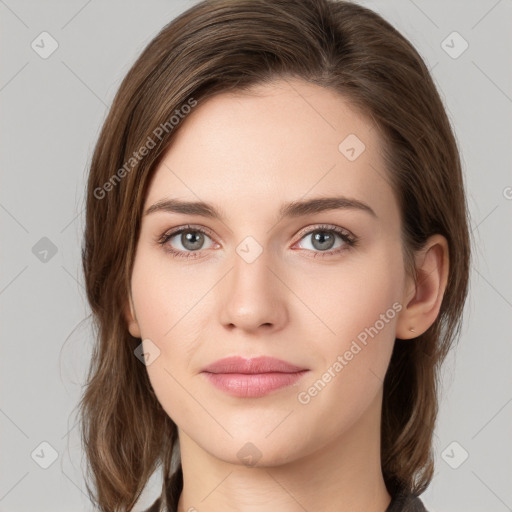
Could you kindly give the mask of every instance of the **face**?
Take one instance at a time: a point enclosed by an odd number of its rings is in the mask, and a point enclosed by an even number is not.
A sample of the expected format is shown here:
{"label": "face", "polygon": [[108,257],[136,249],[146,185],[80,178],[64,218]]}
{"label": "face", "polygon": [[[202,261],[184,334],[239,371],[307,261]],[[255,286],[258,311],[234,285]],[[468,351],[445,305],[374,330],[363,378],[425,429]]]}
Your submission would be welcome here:
{"label": "face", "polygon": [[[206,452],[223,461],[241,464],[243,450],[254,450],[260,464],[274,465],[298,459],[340,439],[368,417],[378,418],[383,381],[392,352],[405,284],[398,206],[381,158],[381,139],[373,123],[351,108],[349,103],[336,92],[298,80],[281,80],[252,88],[251,93],[222,94],[208,100],[189,114],[149,184],[131,281],[130,333],[144,340],[144,349],[152,355],[147,368],[150,381],[163,408],[178,426],[181,438],[184,433]],[[270,356],[307,370],[292,376],[286,386],[267,388],[268,380],[223,380],[228,389],[218,388],[203,368],[227,356],[253,357]],[[204,211],[172,207],[148,208],[169,200],[208,203],[219,216],[206,215]],[[319,200],[305,207],[298,203]]]}

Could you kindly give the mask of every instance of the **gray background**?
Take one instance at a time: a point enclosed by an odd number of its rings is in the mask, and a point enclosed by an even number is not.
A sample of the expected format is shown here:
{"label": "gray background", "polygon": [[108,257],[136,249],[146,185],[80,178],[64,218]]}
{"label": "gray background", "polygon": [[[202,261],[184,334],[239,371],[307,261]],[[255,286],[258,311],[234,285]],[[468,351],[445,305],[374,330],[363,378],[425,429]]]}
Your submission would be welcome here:
{"label": "gray background", "polygon": [[[193,4],[185,1],[108,1],[90,0],[56,1],[0,0],[1,48],[0,87],[1,162],[0,215],[2,233],[0,287],[1,325],[2,329],[0,429],[1,433],[0,511],[48,511],[93,510],[84,492],[82,453],[75,414],[91,348],[90,328],[85,320],[89,313],[82,282],[80,257],[85,176],[99,130],[120,81],[143,48],[166,23]],[[511,0],[453,1],[398,0],[360,2],[380,13],[411,40],[432,70],[454,127],[463,157],[474,240],[474,263],[462,339],[444,367],[440,415],[435,433],[436,475],[422,499],[430,511],[512,511],[512,345],[510,335],[512,306],[511,245],[512,177],[509,165],[512,139]],[[30,45],[45,30],[59,43],[56,51],[44,60]],[[160,479],[155,475],[137,510],[151,503],[159,491]],[[50,39],[45,39],[45,52],[50,48]],[[466,40],[469,46],[460,56]]]}

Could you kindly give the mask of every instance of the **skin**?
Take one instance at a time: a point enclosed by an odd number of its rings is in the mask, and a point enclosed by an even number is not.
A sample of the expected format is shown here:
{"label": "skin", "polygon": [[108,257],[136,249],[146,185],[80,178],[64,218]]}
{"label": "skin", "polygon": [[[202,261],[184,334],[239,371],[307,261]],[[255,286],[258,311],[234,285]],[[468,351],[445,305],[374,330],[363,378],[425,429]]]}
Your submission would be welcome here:
{"label": "skin", "polygon": [[[248,93],[223,93],[196,107],[187,117],[167,154],[153,175],[143,210],[165,198],[210,202],[226,215],[223,221],[195,215],[159,211],[143,216],[132,276],[130,301],[125,310],[130,333],[157,346],[161,353],[146,369],[160,404],[178,426],[184,482],[178,510],[236,511],[319,511],[384,512],[391,500],[382,477],[380,455],[380,426],[384,379],[396,337],[413,341],[432,324],[438,314],[447,279],[448,257],[446,239],[434,235],[415,259],[421,278],[417,284],[406,274],[402,252],[400,212],[381,157],[382,142],[373,122],[356,112],[337,92],[297,79],[256,86]],[[298,383],[258,398],[234,398],[213,387],[200,371],[208,364],[231,355],[250,357],[268,354],[310,370]],[[309,389],[365,329],[371,326],[397,302],[402,308],[306,405],[298,401],[298,394]],[[355,208],[331,210],[278,221],[278,211],[283,202],[340,195],[367,203],[376,215]],[[189,224],[210,229],[196,259],[174,258],[157,242],[166,231]],[[347,229],[359,239],[353,248],[336,236],[335,248],[344,247],[342,252],[323,257],[311,234],[320,223]],[[350,134],[356,134],[366,148],[353,162],[347,159],[337,147]],[[254,237],[263,252],[250,264],[235,249],[248,236]],[[257,454],[255,465],[247,465],[237,454],[243,446]],[[166,243],[187,253],[179,234]]]}

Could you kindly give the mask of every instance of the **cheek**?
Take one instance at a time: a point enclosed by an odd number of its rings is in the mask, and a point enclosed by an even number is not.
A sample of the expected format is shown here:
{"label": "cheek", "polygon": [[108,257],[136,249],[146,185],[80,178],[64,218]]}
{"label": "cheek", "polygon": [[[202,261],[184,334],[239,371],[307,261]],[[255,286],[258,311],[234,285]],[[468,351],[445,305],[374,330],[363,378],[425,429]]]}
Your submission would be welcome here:
{"label": "cheek", "polygon": [[305,300],[310,307],[324,324],[325,340],[332,339],[334,345],[349,341],[365,329],[372,326],[385,314],[387,327],[395,323],[397,307],[391,308],[401,298],[404,279],[404,270],[399,247],[389,246],[380,246],[367,254],[353,256],[333,267],[323,268],[318,266],[313,273],[309,271],[305,282],[303,273],[297,272],[292,285]]}
{"label": "cheek", "polygon": [[144,345],[144,352],[147,346],[159,354],[145,367],[153,389],[160,403],[171,419],[177,423],[187,423],[194,420],[187,418],[190,404],[187,400],[186,388],[190,370],[188,362],[196,344],[197,335],[194,315],[201,311],[201,303],[194,307],[206,290],[201,291],[202,286],[182,268],[177,272],[171,272],[172,267],[164,256],[156,255],[150,251],[140,250],[137,254],[132,275],[131,284],[134,306]]}
{"label": "cheek", "polygon": [[180,330],[180,335],[183,327],[192,327],[191,322],[187,321],[190,313],[195,307],[207,290],[206,284],[198,280],[193,267],[178,266],[173,262],[168,261],[169,256],[146,250],[142,250],[137,255],[133,270],[131,283],[133,299],[138,323],[143,337],[162,341],[173,337],[175,330]]}
{"label": "cheek", "polygon": [[381,390],[395,341],[395,327],[398,314],[403,306],[399,303],[403,271],[400,258],[394,250],[355,261],[344,268],[308,281],[315,284],[309,288],[308,303],[313,311],[318,312],[324,325],[317,326],[315,332],[322,332],[321,336],[316,335],[317,353],[321,356],[315,373],[300,389],[299,401],[311,417],[315,417],[317,422],[325,426],[324,435],[328,438],[349,427],[376,403],[378,394]]}
{"label": "cheek", "polygon": [[[208,317],[211,306],[207,293],[211,286],[208,276],[203,272],[204,279],[199,279],[197,271],[193,266],[178,265],[174,262],[169,262],[169,255],[159,254],[155,251],[140,249],[137,254],[132,273],[131,286],[134,305],[142,339],[149,340],[156,345],[159,356],[146,368],[156,394],[165,403],[177,396],[183,395],[183,388],[178,384],[185,382],[191,372],[197,371],[189,365],[201,337],[201,318]],[[211,275],[212,282],[215,282],[215,276]]]}
{"label": "cheek", "polygon": [[[374,381],[376,386],[372,391],[367,388],[370,394],[376,391],[385,375],[395,341],[395,328],[398,315],[403,306],[400,302],[403,286],[404,272],[400,249],[389,245],[380,248],[359,258],[353,258],[326,273],[325,269],[318,269],[316,275],[308,275],[308,287],[303,284],[299,294],[307,298],[307,304],[321,320],[321,325],[311,315],[307,318],[314,324],[303,323],[302,328],[304,332],[315,331],[315,336],[322,367],[344,377],[335,380],[344,395],[349,389],[355,391],[349,395],[355,397],[365,393],[362,384]],[[333,365],[339,361],[338,356],[342,357],[342,371],[335,372]],[[295,290],[301,281],[295,280]]]}

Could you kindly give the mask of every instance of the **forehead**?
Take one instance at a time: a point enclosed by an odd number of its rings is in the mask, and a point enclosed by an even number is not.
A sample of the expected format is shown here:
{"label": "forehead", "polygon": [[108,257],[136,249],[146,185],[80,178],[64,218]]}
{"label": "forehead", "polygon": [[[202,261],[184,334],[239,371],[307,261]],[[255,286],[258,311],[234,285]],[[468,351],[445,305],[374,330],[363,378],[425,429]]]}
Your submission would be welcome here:
{"label": "forehead", "polygon": [[381,140],[377,129],[371,120],[359,113],[336,91],[295,79],[281,79],[272,83],[255,86],[248,92],[220,93],[194,108],[182,123],[169,149],[152,177],[147,196],[146,205],[168,196],[191,200],[203,200],[221,205],[224,211],[232,207],[257,208],[305,197],[310,196],[341,194],[372,202],[377,210],[393,199],[381,155]]}

